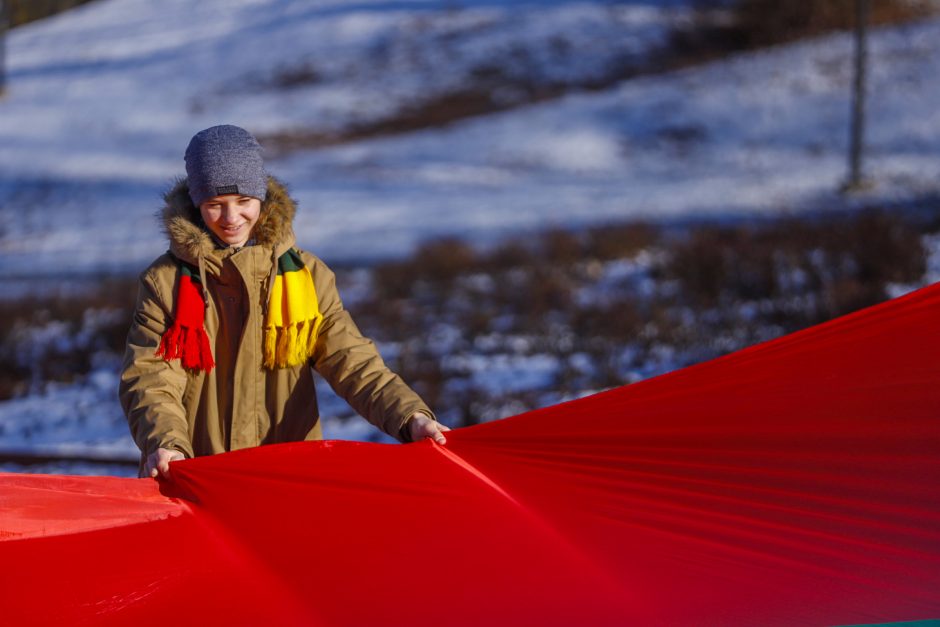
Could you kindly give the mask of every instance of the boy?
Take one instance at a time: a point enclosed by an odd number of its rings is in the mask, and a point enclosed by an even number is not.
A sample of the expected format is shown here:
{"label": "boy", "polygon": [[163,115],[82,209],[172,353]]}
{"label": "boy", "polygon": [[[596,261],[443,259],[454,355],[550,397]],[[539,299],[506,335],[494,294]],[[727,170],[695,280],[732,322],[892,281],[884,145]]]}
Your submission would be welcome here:
{"label": "boy", "polygon": [[387,368],[371,340],[363,337],[340,301],[332,271],[317,257],[295,247],[292,221],[296,208],[283,185],[264,171],[260,145],[246,130],[226,124],[204,130],[193,137],[185,153],[187,178],[180,180],[166,195],[162,219],[171,247],[141,274],[134,320],[128,335],[120,385],[120,399],[133,436],[142,453],[140,476],[169,476],[170,461],[272,443],[322,438],[311,368],[315,368],[353,408],[380,429],[404,442],[430,438],[443,445],[448,428],[438,423],[428,406],[396,375]]}

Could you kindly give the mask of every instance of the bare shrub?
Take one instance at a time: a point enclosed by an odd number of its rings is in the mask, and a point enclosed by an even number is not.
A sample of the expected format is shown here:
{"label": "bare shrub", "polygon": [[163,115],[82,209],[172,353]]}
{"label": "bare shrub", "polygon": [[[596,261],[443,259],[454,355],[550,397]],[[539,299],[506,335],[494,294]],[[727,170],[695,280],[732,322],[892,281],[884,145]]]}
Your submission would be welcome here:
{"label": "bare shrub", "polygon": [[[677,232],[642,224],[609,225],[570,232],[554,230],[507,239],[490,249],[477,248],[455,238],[427,243],[409,257],[370,268],[371,291],[347,304],[365,334],[389,345],[388,362],[451,424],[473,424],[587,392],[618,385],[735,350],[885,300],[890,283],[917,284],[926,272],[923,232],[940,229],[940,222],[915,222],[909,215],[886,211],[866,211],[804,219],[729,226],[713,225]],[[15,303],[0,301],[0,399],[27,391],[33,381],[75,379],[90,369],[96,353],[121,354],[136,290],[133,279],[102,282],[78,297],[44,297]],[[485,365],[518,359],[557,363],[538,384],[488,386]],[[32,333],[38,342],[33,359],[21,359],[28,347],[15,341]]]}
{"label": "bare shrub", "polygon": [[0,301],[0,399],[13,397],[50,381],[69,382],[88,373],[94,365],[94,355],[103,352],[118,354],[123,352],[136,294],[136,281],[132,279],[114,279],[102,281],[80,296],[56,294],[30,297],[25,299]]}
{"label": "bare shrub", "polygon": [[418,267],[421,276],[435,282],[447,282],[474,270],[477,266],[477,253],[470,245],[461,240],[453,238],[447,238],[442,240],[427,243],[421,246],[415,254],[413,263]]}
{"label": "bare shrub", "polygon": [[511,239],[500,243],[486,258],[483,269],[493,272],[498,272],[517,267],[536,265],[538,258],[537,253],[517,239]]}
{"label": "bare shrub", "polygon": [[92,0],[6,0],[8,14],[11,26],[14,27],[54,15],[86,3]]}
{"label": "bare shrub", "polygon": [[632,258],[641,251],[651,248],[660,238],[661,234],[658,228],[646,223],[628,223],[626,224],[611,224],[592,228],[587,230],[586,235],[587,240],[586,247],[589,255],[604,261],[623,258]]}
{"label": "bare shrub", "polygon": [[736,302],[766,299],[782,299],[811,292],[820,293],[821,310],[813,312],[805,322],[817,322],[885,299],[887,283],[915,282],[926,272],[926,255],[918,229],[900,216],[884,211],[868,211],[852,217],[843,216],[812,222],[794,220],[754,227],[706,227],[698,229],[685,241],[677,244],[663,270],[663,277],[678,281],[683,301],[699,307],[729,306]]}
{"label": "bare shrub", "polygon": [[471,273],[478,267],[476,251],[463,241],[455,238],[448,238],[425,243],[419,247],[412,257],[403,261],[381,264],[375,268],[375,288],[383,298],[404,298],[412,295],[416,286],[423,282],[437,285],[451,281],[462,275]]}
{"label": "bare shrub", "polygon": [[817,318],[821,321],[847,314],[883,301],[885,297],[884,292],[880,285],[866,282],[854,277],[840,278],[827,285],[823,297],[818,304]]}
{"label": "bare shrub", "polygon": [[[736,0],[730,4],[724,0],[692,0],[693,11],[689,19],[679,22],[671,29],[670,46],[672,54],[667,67],[683,66],[705,62],[743,50],[769,46],[821,35],[832,31],[852,29],[855,24],[855,0],[810,0],[804,1]],[[870,4],[870,22],[875,25],[902,23],[924,17],[937,11],[937,5],[929,0],[879,0]]]}
{"label": "bare shrub", "polygon": [[270,82],[275,87],[283,89],[289,89],[311,85],[320,82],[322,79],[320,72],[310,62],[306,62],[296,65],[286,65],[279,67],[274,71]]}
{"label": "bare shrub", "polygon": [[25,394],[28,390],[28,383],[30,379],[30,370],[21,364],[14,358],[8,355],[0,356],[0,400],[4,400]]}
{"label": "bare shrub", "polygon": [[285,155],[297,150],[323,147],[367,138],[400,134],[426,128],[441,127],[465,118],[504,110],[516,105],[542,100],[559,95],[565,91],[560,88],[542,88],[517,102],[505,102],[494,96],[499,91],[491,87],[474,85],[469,87],[431,96],[411,106],[403,108],[386,118],[350,126],[333,133],[301,128],[260,135],[258,139],[273,155]]}
{"label": "bare shrub", "polygon": [[715,228],[696,229],[689,239],[676,245],[663,274],[666,279],[678,280],[683,297],[699,306],[706,307],[716,305],[728,282],[729,267],[731,260],[729,256],[734,247],[732,240],[734,234],[729,231]]}
{"label": "bare shrub", "polygon": [[555,228],[547,231],[540,237],[539,248],[546,263],[570,265],[582,260],[584,253],[584,247],[580,237],[575,233],[569,230]]}
{"label": "bare shrub", "polygon": [[[740,40],[747,47],[765,46],[822,34],[830,31],[851,29],[855,23],[856,0],[807,0],[798,2],[767,0],[738,0],[733,10],[733,20]],[[903,22],[922,17],[932,11],[931,3],[926,1],[906,0],[881,0],[871,3],[871,22],[876,25]]]}
{"label": "bare shrub", "polygon": [[590,304],[577,308],[571,315],[571,325],[576,334],[583,337],[593,336],[601,339],[604,344],[618,343],[622,345],[635,340],[643,326],[645,321],[633,297],[627,294],[623,294],[614,301],[602,304]]}

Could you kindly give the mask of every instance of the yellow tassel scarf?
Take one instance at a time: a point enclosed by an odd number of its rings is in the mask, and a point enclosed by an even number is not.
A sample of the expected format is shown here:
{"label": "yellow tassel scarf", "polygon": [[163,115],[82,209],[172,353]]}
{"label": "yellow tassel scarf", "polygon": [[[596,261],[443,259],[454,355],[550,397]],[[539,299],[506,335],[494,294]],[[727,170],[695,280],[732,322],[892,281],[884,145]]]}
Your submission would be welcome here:
{"label": "yellow tassel scarf", "polygon": [[319,328],[323,318],[319,310],[316,292],[311,274],[296,251],[291,249],[279,258],[276,278],[271,290],[263,341],[263,366],[269,369],[297,366],[303,364],[313,355]]}

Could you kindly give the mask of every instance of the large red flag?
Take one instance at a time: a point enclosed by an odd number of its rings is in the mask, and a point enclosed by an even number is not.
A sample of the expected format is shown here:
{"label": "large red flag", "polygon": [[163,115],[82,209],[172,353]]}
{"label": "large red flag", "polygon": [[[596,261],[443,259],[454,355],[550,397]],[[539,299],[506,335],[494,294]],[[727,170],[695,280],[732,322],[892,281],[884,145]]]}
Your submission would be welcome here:
{"label": "large red flag", "polygon": [[78,624],[477,625],[832,625],[940,619],[940,287],[931,287],[876,307],[700,365],[570,403],[452,432],[444,448],[428,441],[402,446],[327,441],[277,445],[173,463],[171,481],[0,474],[0,615],[5,624]]}

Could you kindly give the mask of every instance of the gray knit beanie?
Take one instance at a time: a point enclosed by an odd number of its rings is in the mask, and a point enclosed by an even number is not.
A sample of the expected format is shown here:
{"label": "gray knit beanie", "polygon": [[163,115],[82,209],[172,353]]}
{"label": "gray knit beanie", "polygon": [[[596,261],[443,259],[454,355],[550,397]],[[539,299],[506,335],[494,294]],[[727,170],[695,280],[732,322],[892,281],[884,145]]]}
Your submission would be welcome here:
{"label": "gray knit beanie", "polygon": [[190,196],[196,207],[212,197],[227,194],[239,194],[264,200],[266,196],[267,176],[264,170],[260,144],[248,131],[234,125],[219,125],[201,131],[192,138],[185,152],[185,160]]}

